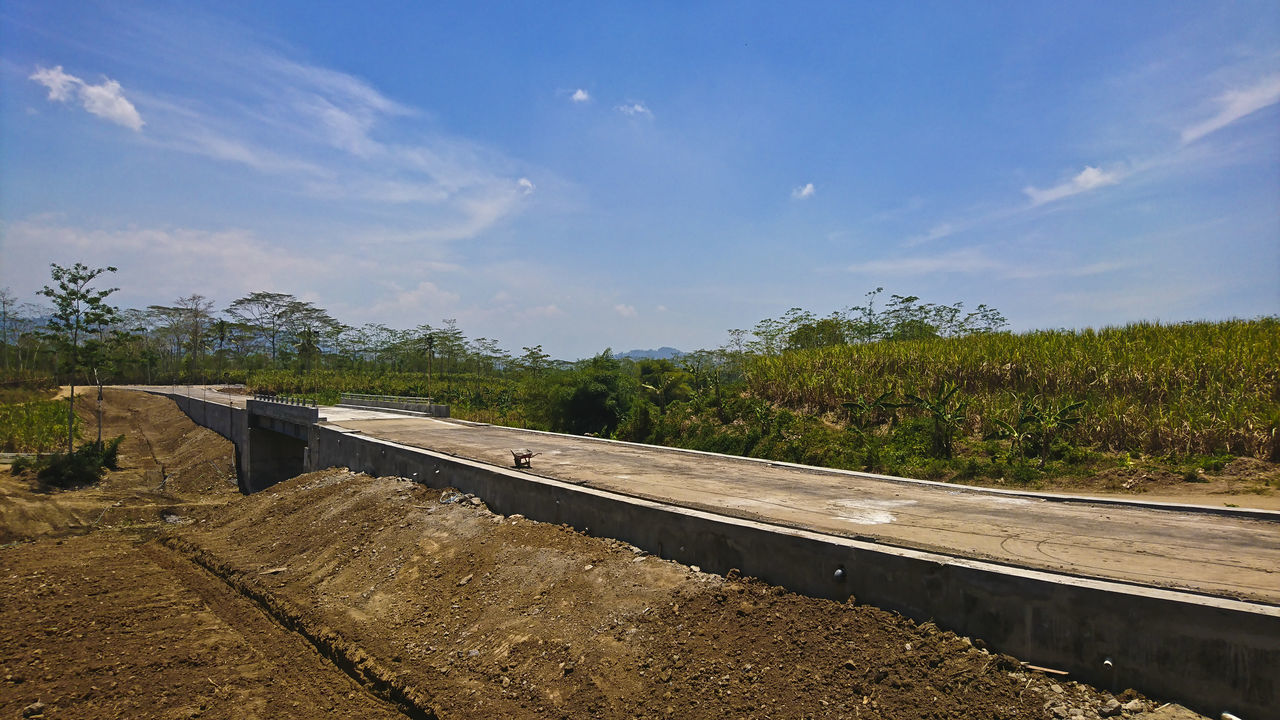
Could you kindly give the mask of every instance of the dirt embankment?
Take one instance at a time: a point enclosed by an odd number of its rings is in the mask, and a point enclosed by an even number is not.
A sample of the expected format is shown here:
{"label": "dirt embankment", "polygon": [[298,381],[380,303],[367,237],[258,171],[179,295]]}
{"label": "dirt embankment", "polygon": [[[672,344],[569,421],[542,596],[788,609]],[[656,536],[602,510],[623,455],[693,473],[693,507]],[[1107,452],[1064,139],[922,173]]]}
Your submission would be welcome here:
{"label": "dirt embankment", "polygon": [[[675,717],[1022,718],[1096,716],[1113,698],[1092,688],[1024,670],[1014,658],[987,653],[964,638],[869,607],[805,598],[750,579],[718,577],[651,556],[619,542],[587,537],[562,527],[491,514],[475,499],[393,478],[372,478],[333,470],[305,475],[246,499],[235,512],[176,530],[166,542],[253,595],[275,597],[282,613],[318,634],[337,634],[365,653],[370,669],[442,717]],[[1156,707],[1145,700],[1123,696],[1135,712]]]}
{"label": "dirt embankment", "polygon": [[[648,555],[627,545],[524,519],[490,514],[479,500],[393,478],[374,479],[335,469],[309,474],[245,499],[214,469],[229,464],[229,446],[189,424],[168,402],[132,393],[112,398],[109,428],[131,427],[122,457],[126,468],[98,488],[46,496],[4,485],[20,501],[3,507],[6,532],[41,539],[0,548],[0,717],[252,717],[767,718],[1093,718],[1112,710],[1119,717],[1196,717],[1130,694],[1117,696],[1024,669],[1015,659],[989,653],[964,638],[869,607],[803,598],[749,579],[718,577]],[[90,509],[111,508],[96,524],[83,522]],[[212,460],[194,449],[222,443]],[[154,469],[170,476],[162,492]]]}
{"label": "dirt embankment", "polygon": [[[14,477],[7,469],[0,473],[0,544],[29,538],[87,532],[96,527],[124,524],[154,524],[163,520],[163,514],[181,512],[193,505],[220,504],[239,496],[235,482],[234,452],[230,443],[211,431],[195,425],[171,401],[151,395],[108,389],[104,393],[102,438],[125,435],[119,454],[120,471],[112,472],[98,485],[69,492],[40,492],[31,477]],[[76,408],[86,439],[97,438],[96,393],[78,396]]]}

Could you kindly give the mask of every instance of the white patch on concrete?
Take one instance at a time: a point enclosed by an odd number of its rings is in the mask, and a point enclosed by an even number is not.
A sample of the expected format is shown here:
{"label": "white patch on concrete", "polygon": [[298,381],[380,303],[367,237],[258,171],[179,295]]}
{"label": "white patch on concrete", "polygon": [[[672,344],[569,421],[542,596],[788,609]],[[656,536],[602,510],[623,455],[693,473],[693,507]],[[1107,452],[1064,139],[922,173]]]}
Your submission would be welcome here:
{"label": "white patch on concrete", "polygon": [[974,493],[956,490],[948,492],[945,494],[983,505],[994,505],[1017,506],[1028,505],[1042,501],[1035,499],[1003,496],[995,494],[979,493]]}
{"label": "white patch on concrete", "polygon": [[1033,500],[1024,498],[993,496],[988,496],[981,499],[985,503],[1013,506],[1026,505],[1033,504]]}
{"label": "white patch on concrete", "polygon": [[897,508],[916,504],[915,500],[883,500],[847,499],[832,502],[828,504],[828,508],[836,512],[836,518],[850,523],[863,525],[886,524],[896,520],[896,516],[890,511]]}

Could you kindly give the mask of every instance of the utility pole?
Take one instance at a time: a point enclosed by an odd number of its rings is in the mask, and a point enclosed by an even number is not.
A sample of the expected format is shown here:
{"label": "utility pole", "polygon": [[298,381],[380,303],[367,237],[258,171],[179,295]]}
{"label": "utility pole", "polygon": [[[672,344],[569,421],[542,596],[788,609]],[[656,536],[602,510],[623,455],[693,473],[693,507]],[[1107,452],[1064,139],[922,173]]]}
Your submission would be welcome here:
{"label": "utility pole", "polygon": [[94,369],[94,376],[95,382],[98,386],[97,403],[97,442],[100,449],[102,445],[102,416],[103,386],[98,374],[96,366]]}
{"label": "utility pole", "polygon": [[427,358],[427,395],[430,396],[430,390],[432,369],[434,345],[434,334],[428,334],[426,338]]}

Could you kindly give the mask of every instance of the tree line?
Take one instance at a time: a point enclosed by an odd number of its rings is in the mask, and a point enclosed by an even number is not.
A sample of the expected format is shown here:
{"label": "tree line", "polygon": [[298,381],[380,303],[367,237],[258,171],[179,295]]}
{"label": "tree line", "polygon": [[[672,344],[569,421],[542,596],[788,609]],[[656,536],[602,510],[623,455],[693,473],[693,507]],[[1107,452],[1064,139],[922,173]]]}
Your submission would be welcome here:
{"label": "tree line", "polygon": [[1100,462],[1074,439],[1109,452],[1174,452],[1206,467],[1233,453],[1280,459],[1274,402],[1253,389],[1274,387],[1280,349],[1274,318],[1167,326],[1143,324],[1100,331],[1047,331],[1012,335],[1001,312],[986,305],[933,304],[912,295],[884,295],[881,287],[865,294],[862,302],[821,316],[799,307],[728,334],[728,343],[670,359],[620,359],[607,350],[577,362],[556,361],[539,344],[511,354],[492,338],[468,338],[454,319],[397,330],[381,324],[346,325],[318,305],[282,292],[252,292],[220,308],[199,293],[140,309],[117,310],[107,302],[114,289],[95,289],[114,269],[52,266],[52,283],[41,292],[54,306],[18,302],[9,290],[0,290],[0,366],[6,381],[44,376],[65,382],[242,382],[250,389],[299,394],[332,403],[340,392],[433,396],[463,419],[823,465],[944,477],[958,472],[1002,478],[1014,470],[1028,478],[1030,459],[1041,469],[1058,462]]}
{"label": "tree line", "polygon": [[[569,368],[573,364],[555,360],[538,345],[522,348],[518,355],[504,350],[496,339],[467,337],[454,319],[399,330],[377,322],[356,326],[341,322],[323,308],[288,293],[253,291],[221,308],[201,293],[177,298],[168,304],[121,310],[105,301],[115,289],[99,290],[91,309],[59,306],[75,294],[83,304],[92,285],[115,271],[115,267],[91,268],[78,263],[71,267],[51,266],[52,284],[38,294],[54,303],[20,302],[8,288],[0,289],[0,368],[7,379],[45,375],[90,383],[94,371],[113,382],[215,381],[246,371],[278,369],[306,372],[320,369],[371,372],[469,373],[486,376]],[[707,367],[721,364],[720,373],[740,373],[743,356],[849,344],[995,332],[1006,326],[1005,317],[985,304],[965,313],[962,302],[944,306],[923,302],[916,296],[892,295],[883,308],[875,306],[882,287],[866,294],[865,302],[821,317],[796,307],[779,317],[763,319],[750,330],[729,330],[729,342],[714,350],[687,354],[680,368],[693,364],[704,375]],[[636,376],[643,386],[667,388],[657,394],[663,408],[670,393],[684,380]],[[58,287],[69,280],[80,288]]]}
{"label": "tree line", "polygon": [[555,364],[541,346],[525,347],[519,356],[503,350],[495,339],[466,337],[454,319],[445,319],[437,327],[425,323],[409,329],[396,329],[376,322],[355,327],[338,321],[326,309],[287,293],[260,291],[250,293],[221,308],[200,293],[177,298],[169,304],[119,310],[105,301],[115,289],[101,290],[94,313],[58,304],[80,292],[71,287],[58,287],[60,277],[88,286],[116,268],[90,268],[79,263],[69,268],[53,265],[54,283],[39,294],[54,301],[52,306],[19,300],[8,288],[0,289],[0,369],[8,380],[44,376],[90,381],[94,371],[113,382],[217,381],[233,373],[266,369],[331,370],[497,374],[516,367],[543,369]]}

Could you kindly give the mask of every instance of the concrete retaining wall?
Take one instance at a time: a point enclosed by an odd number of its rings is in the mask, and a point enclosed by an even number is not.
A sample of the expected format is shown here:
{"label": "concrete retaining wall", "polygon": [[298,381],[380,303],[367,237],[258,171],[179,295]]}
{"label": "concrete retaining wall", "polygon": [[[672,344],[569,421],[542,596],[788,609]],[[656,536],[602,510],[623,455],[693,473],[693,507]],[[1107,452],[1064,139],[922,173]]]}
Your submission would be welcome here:
{"label": "concrete retaining wall", "polygon": [[174,401],[183,412],[196,423],[213,431],[232,442],[235,448],[235,465],[238,487],[244,494],[252,491],[246,483],[250,476],[249,467],[249,441],[248,413],[244,410],[214,401],[166,392],[154,392]]}
{"label": "concrete retaining wall", "polygon": [[[1215,715],[1225,709],[1246,718],[1273,717],[1280,694],[1280,608],[1016,569],[762,524],[620,496],[329,428],[316,427],[310,443],[314,467],[343,466],[366,474],[411,477],[432,487],[451,486],[480,496],[494,511],[573,527],[589,534],[620,539],[661,556],[721,574],[733,569],[800,593],[842,601],[848,597],[987,641],[993,648],[1039,665],[1067,670],[1078,680],[1118,690],[1130,687]],[[835,579],[837,569],[844,569],[844,581]]]}
{"label": "concrete retaining wall", "polygon": [[[1225,710],[1246,718],[1275,718],[1280,704],[1280,608],[1089,579],[1071,578],[779,527],[621,496],[317,425],[311,428],[308,446],[311,467],[341,466],[372,475],[409,477],[435,488],[450,486],[479,495],[495,511],[573,527],[589,534],[620,539],[658,555],[722,574],[732,568],[800,593],[842,601],[853,595],[858,600],[984,640],[994,649],[1040,665],[1066,670],[1081,681],[1117,690],[1131,687],[1214,716]],[[199,400],[188,403],[188,414],[200,423]]]}

